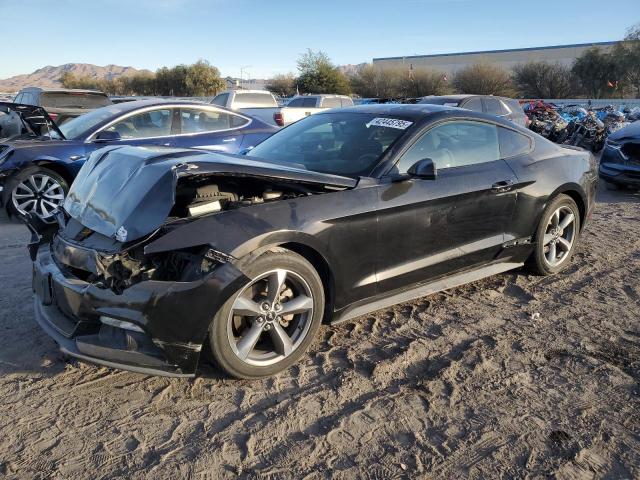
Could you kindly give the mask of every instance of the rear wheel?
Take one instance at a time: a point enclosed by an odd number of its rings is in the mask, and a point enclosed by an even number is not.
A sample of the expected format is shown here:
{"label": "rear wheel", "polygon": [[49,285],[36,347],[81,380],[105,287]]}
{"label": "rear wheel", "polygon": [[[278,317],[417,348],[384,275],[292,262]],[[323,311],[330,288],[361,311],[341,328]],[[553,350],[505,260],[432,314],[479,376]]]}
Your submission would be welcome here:
{"label": "rear wheel", "polygon": [[17,216],[23,216],[32,213],[43,219],[49,219],[57,209],[61,207],[69,188],[67,182],[55,172],[45,168],[36,167],[27,169],[17,175],[10,184],[10,199],[9,206],[11,213]]}
{"label": "rear wheel", "polygon": [[324,291],[320,277],[311,264],[297,254],[284,250],[266,252],[242,269],[249,279],[224,305],[215,316],[209,330],[210,346],[215,362],[229,375],[239,378],[258,378],[273,375],[291,366],[304,354],[320,327],[324,310]]}
{"label": "rear wheel", "polygon": [[535,249],[530,261],[530,267],[536,273],[543,275],[551,275],[559,272],[567,266],[575,248],[580,230],[580,216],[578,208],[574,200],[569,196],[562,194],[553,199],[544,210],[542,217],[535,236]]}

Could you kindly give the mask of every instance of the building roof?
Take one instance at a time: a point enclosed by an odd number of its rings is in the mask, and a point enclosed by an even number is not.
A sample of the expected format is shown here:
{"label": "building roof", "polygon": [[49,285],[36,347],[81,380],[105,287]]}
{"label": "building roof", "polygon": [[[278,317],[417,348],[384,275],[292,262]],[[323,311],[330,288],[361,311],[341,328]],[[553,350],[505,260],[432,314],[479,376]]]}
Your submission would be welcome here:
{"label": "building roof", "polygon": [[565,48],[611,46],[617,43],[616,41],[609,41],[607,42],[599,42],[576,44],[560,45],[536,47],[495,50],[480,51],[462,52],[437,54],[402,56],[373,58],[373,61],[386,60],[396,60],[422,58],[430,58],[454,56],[468,55],[493,54],[515,52],[523,52],[541,50],[563,49]]}

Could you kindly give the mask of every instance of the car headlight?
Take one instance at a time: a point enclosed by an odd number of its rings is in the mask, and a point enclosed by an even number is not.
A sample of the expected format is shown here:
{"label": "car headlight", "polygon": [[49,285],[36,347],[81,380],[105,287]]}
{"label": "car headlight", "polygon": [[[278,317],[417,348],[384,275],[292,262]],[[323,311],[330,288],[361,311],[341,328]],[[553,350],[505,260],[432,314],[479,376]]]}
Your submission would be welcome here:
{"label": "car headlight", "polygon": [[623,150],[622,151],[623,144],[609,139],[608,138],[605,142],[605,147],[608,147],[615,150],[619,152],[623,159],[628,159],[627,154],[626,156]]}

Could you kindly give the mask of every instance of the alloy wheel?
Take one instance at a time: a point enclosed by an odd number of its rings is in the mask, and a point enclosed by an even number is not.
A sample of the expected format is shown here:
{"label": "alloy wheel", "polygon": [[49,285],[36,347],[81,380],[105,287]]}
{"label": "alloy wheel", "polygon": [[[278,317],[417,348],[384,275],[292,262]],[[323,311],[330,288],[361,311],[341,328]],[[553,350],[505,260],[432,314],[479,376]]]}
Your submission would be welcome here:
{"label": "alloy wheel", "polygon": [[49,218],[61,206],[64,201],[65,196],[63,188],[58,181],[46,174],[42,173],[34,173],[23,180],[15,187],[12,193],[12,199],[13,205],[18,213],[24,215],[32,212],[42,218]]}
{"label": "alloy wheel", "polygon": [[232,350],[241,361],[254,366],[266,366],[275,364],[292,354],[304,340],[311,326],[313,316],[314,300],[308,283],[299,275],[289,270],[277,269],[263,274],[251,281],[235,298],[229,315],[227,333]]}
{"label": "alloy wheel", "polygon": [[570,207],[565,206],[561,206],[552,214],[547,225],[543,239],[543,251],[545,260],[551,267],[555,267],[562,263],[568,256],[573,245],[576,235],[575,226],[576,228],[575,215]]}

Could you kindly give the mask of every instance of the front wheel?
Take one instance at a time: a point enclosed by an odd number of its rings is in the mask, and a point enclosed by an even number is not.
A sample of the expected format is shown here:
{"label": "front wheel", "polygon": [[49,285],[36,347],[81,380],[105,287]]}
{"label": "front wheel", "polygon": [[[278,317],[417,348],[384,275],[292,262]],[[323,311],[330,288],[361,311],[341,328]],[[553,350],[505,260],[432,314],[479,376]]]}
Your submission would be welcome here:
{"label": "front wheel", "polygon": [[224,305],[215,315],[209,331],[210,346],[215,362],[228,374],[234,377],[251,379],[273,375],[293,365],[305,352],[313,340],[321,324],[324,310],[324,292],[322,282],[317,272],[309,262],[299,255],[289,251],[281,249],[265,253],[246,265],[242,270],[249,279]]}
{"label": "front wheel", "polygon": [[562,194],[551,200],[545,209],[535,235],[535,249],[529,263],[530,268],[536,273],[542,275],[551,275],[559,272],[567,266],[575,248],[580,230],[580,216],[578,208],[574,200],[569,196]]}
{"label": "front wheel", "polygon": [[66,180],[52,170],[40,167],[33,167],[25,170],[17,175],[9,184],[10,191],[9,206],[11,213],[17,216],[23,216],[32,213],[43,219],[49,219],[57,209],[61,207],[69,188]]}

